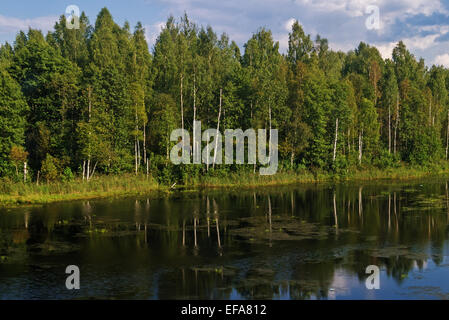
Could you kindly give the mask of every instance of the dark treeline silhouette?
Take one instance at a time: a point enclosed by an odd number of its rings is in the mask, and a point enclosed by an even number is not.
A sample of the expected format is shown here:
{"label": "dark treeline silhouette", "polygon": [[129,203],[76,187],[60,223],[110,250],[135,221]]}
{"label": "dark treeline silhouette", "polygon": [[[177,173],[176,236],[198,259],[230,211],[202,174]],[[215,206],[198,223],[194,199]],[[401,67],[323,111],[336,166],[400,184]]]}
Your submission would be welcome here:
{"label": "dark treeline silhouette", "polygon": [[[335,172],[360,167],[391,167],[403,162],[410,164],[424,164],[447,159],[449,138],[448,103],[449,71],[441,66],[426,67],[422,58],[418,62],[401,41],[393,50],[392,59],[384,60],[377,49],[362,42],[355,50],[347,53],[330,51],[327,40],[317,35],[314,42],[297,21],[290,31],[287,54],[281,54],[270,30],[261,27],[244,45],[244,53],[225,33],[218,37],[211,27],[201,27],[190,21],[186,15],[178,21],[169,16],[152,49],[147,46],[144,29],[140,22],[132,32],[128,23],[121,27],[116,24],[106,7],[99,12],[94,25],[90,24],[85,14],[80,15],[80,29],[67,29],[64,15],[46,36],[33,29],[18,34],[13,45],[6,43],[0,47],[0,176],[23,180],[37,179],[39,175],[49,181],[62,177],[71,178],[74,173],[88,180],[97,172],[104,174],[127,172],[150,172],[161,181],[177,181],[188,175],[198,175],[210,169],[205,166],[173,166],[168,159],[170,150],[175,143],[170,141],[170,131],[182,127],[192,133],[194,120],[202,121],[203,128],[240,129],[277,128],[279,133],[280,171],[294,168],[331,170]],[[218,165],[215,170],[237,170],[235,165]]]}

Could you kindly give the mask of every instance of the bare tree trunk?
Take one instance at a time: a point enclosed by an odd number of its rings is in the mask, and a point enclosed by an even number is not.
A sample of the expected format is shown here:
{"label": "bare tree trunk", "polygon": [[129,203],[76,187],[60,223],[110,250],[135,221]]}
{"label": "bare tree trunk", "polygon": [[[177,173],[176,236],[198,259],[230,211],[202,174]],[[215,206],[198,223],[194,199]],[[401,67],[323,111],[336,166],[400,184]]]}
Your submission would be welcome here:
{"label": "bare tree trunk", "polygon": [[337,145],[338,135],[338,118],[336,118],[336,122],[335,135],[334,143],[333,156],[333,162],[335,162],[336,156]]}
{"label": "bare tree trunk", "polygon": [[193,96],[193,140],[192,147],[193,157],[195,158],[197,147],[195,138],[196,136],[196,130],[195,126],[196,116],[196,76],[194,72]]}
{"label": "bare tree trunk", "polygon": [[215,167],[216,158],[218,145],[218,138],[220,123],[221,112],[222,106],[222,89],[220,89],[219,107],[218,120],[217,128],[216,132],[215,143],[214,155],[213,168]]}
{"label": "bare tree trunk", "polygon": [[137,139],[137,147],[138,163],[138,167],[140,167],[141,161],[141,157],[140,142],[138,138]]}
{"label": "bare tree trunk", "polygon": [[149,161],[150,160],[146,159],[146,176],[148,180],[149,172]]}
{"label": "bare tree trunk", "polygon": [[359,161],[359,165],[361,165],[362,157],[362,152],[363,140],[362,142],[363,136],[363,128],[359,133],[359,154],[358,159]]}
{"label": "bare tree trunk", "polygon": [[209,148],[209,144],[210,136],[208,132],[207,134],[207,139],[206,152],[207,156],[206,159],[206,171],[210,170],[209,169],[209,159],[210,153]]}
{"label": "bare tree trunk", "polygon": [[87,164],[87,169],[86,178],[87,182],[89,180],[90,168],[90,159],[88,159]]}
{"label": "bare tree trunk", "polygon": [[183,104],[183,76],[181,73],[180,80],[180,99],[181,113],[182,131],[183,132],[182,135],[183,145],[184,143],[184,121]]}
{"label": "bare tree trunk", "polygon": [[88,120],[90,123],[91,117],[92,104],[91,101],[91,94],[92,90],[90,86],[89,85],[88,92],[88,101],[89,99],[88,106]]}
{"label": "bare tree trunk", "polygon": [[39,184],[40,170],[38,170],[37,175],[36,185],[38,186]]}
{"label": "bare tree trunk", "polygon": [[137,175],[138,169],[138,160],[137,151],[138,153],[137,148],[137,138],[136,136],[135,143],[135,175]]}
{"label": "bare tree trunk", "polygon": [[169,146],[168,137],[167,135],[166,148],[166,158],[168,161],[169,157]]}
{"label": "bare tree trunk", "polygon": [[448,159],[448,155],[449,143],[449,110],[448,108],[447,124],[447,129],[446,146],[446,160]]}
{"label": "bare tree trunk", "polygon": [[90,180],[93,176],[94,175],[97,163],[96,161],[95,164],[93,168],[92,173],[91,173],[89,178]]}
{"label": "bare tree trunk", "polygon": [[[250,115],[251,119],[251,123],[252,123],[253,115],[253,101],[251,100],[250,105],[250,109],[251,113]],[[255,174],[256,170],[256,161],[253,166],[253,174]]]}
{"label": "bare tree trunk", "polygon": [[146,146],[146,125],[144,122],[143,129],[143,155],[145,165],[147,163]]}
{"label": "bare tree trunk", "polygon": [[83,163],[82,174],[82,179],[84,182],[85,178],[85,166],[86,162],[84,159]]}
{"label": "bare tree trunk", "polygon": [[391,153],[391,108],[389,104],[388,109],[388,152]]}
{"label": "bare tree trunk", "polygon": [[27,176],[27,171],[28,173],[27,167],[27,163],[25,160],[24,165],[24,182],[26,182]]}
{"label": "bare tree trunk", "polygon": [[271,141],[271,135],[272,123],[271,108],[271,104],[269,101],[269,136],[270,134],[269,139],[270,143]]}
{"label": "bare tree trunk", "polygon": [[138,124],[138,117],[137,106],[137,102],[135,105],[135,174],[137,175],[138,170],[138,166],[140,162],[139,155],[139,148],[138,143],[139,145],[138,138],[138,129],[139,131]]}
{"label": "bare tree trunk", "polygon": [[398,129],[399,123],[399,92],[397,95],[396,113],[395,129],[394,132],[394,154],[396,154],[397,148],[397,138],[399,127]]}
{"label": "bare tree trunk", "polygon": [[[88,92],[88,122],[90,125],[91,119],[92,103],[91,98],[91,94],[92,90],[90,86],[89,85]],[[89,125],[89,134],[88,132],[89,138],[89,142],[88,140],[89,148],[88,153],[87,170],[87,174],[86,179],[89,180],[89,167],[91,155],[91,140],[90,138],[91,134],[91,130]]]}

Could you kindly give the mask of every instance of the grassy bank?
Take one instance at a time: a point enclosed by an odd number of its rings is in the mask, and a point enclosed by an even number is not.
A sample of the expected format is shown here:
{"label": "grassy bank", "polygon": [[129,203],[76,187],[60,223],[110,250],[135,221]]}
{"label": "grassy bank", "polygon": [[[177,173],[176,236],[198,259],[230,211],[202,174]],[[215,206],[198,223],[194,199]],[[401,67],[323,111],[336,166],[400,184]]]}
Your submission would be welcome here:
{"label": "grassy bank", "polygon": [[89,182],[84,181],[78,178],[68,182],[56,182],[42,183],[38,185],[34,183],[14,183],[2,181],[0,185],[0,205],[29,204],[42,204],[61,201],[88,199],[123,196],[128,195],[149,194],[147,193],[168,189],[165,187],[159,186],[154,179],[142,176],[128,175],[116,175],[114,176],[100,176],[92,178]]}
{"label": "grassy bank", "polygon": [[269,176],[262,176],[248,172],[231,173],[223,176],[220,172],[206,176],[192,179],[187,182],[188,186],[211,187],[251,187],[301,183],[332,182],[353,181],[364,181],[381,180],[385,179],[390,180],[408,180],[436,176],[449,176],[449,164],[445,162],[443,163],[437,163],[426,166],[400,166],[392,168],[381,169],[374,167],[348,170],[345,172],[334,173],[325,171],[319,171],[313,172],[306,170],[277,172],[279,173]]}
{"label": "grassy bank", "polygon": [[[75,200],[150,194],[159,191],[169,191],[170,187],[166,185],[160,185],[154,179],[130,174],[124,175],[98,176],[87,182],[78,178],[68,182],[58,182],[42,183],[38,186],[34,183],[14,183],[2,179],[0,186],[0,206],[27,204],[42,204],[61,201]],[[324,171],[312,172],[306,170],[292,171],[281,171],[274,175],[268,176],[262,176],[246,171],[235,173],[217,170],[204,176],[187,177],[183,185],[177,184],[177,186],[193,188],[206,187],[254,187],[302,183],[381,180],[381,179],[402,180],[408,180],[434,176],[449,176],[449,166],[446,162],[423,167],[400,166],[395,168],[380,169],[376,168],[368,168],[360,170],[353,170],[336,174]]]}

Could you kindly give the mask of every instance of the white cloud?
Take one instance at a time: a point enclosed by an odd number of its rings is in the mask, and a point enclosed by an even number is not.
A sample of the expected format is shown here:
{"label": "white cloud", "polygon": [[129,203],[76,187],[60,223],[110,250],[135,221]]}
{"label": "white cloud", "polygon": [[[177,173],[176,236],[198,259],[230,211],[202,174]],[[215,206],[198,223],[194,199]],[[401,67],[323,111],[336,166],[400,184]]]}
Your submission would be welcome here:
{"label": "white cloud", "polygon": [[391,43],[381,44],[377,44],[376,46],[380,53],[383,59],[391,59],[392,57],[392,52],[397,43],[395,42],[389,42]]}
{"label": "white cloud", "polygon": [[[423,37],[417,37],[402,39],[407,48],[413,52],[413,51],[417,50],[424,51],[432,47],[438,46],[437,45],[434,40],[440,35],[436,34],[432,34],[434,35],[430,35]],[[389,42],[385,43],[380,43],[374,44],[379,51],[381,55],[385,59],[391,59],[393,50],[396,46],[398,42]]]}
{"label": "white cloud", "polygon": [[297,19],[293,18],[288,19],[285,23],[284,26],[284,27],[287,32],[291,32],[292,28],[292,27],[294,23]]}
{"label": "white cloud", "polygon": [[380,6],[382,15],[383,8],[388,8],[388,11],[384,11],[383,13],[390,15],[392,13],[394,17],[398,17],[402,16],[420,14],[430,15],[434,12],[443,12],[444,8],[439,0],[397,0],[393,1],[389,0],[296,0],[296,3],[319,9],[320,11],[331,12],[339,11],[344,12],[349,16],[356,17],[365,15],[365,11],[366,7],[371,5]]}
{"label": "white cloud", "polygon": [[144,25],[145,31],[145,37],[147,42],[150,49],[155,45],[157,38],[165,24],[164,22],[157,22],[157,23],[149,25]]}
{"label": "white cloud", "polygon": [[38,29],[43,31],[44,33],[52,29],[55,23],[60,17],[54,16],[40,17],[29,19],[22,19],[13,17],[9,17],[0,15],[0,33],[12,33],[12,32],[16,33],[21,30],[25,31],[29,28]]}
{"label": "white cloud", "polygon": [[287,52],[288,48],[288,34],[292,31],[292,27],[295,21],[300,19],[290,18],[283,24],[284,30],[280,30],[282,31],[278,33],[273,33],[273,37],[274,41],[278,41],[279,43],[279,47],[281,52]]}
{"label": "white cloud", "polygon": [[[237,0],[218,1],[202,0],[158,0],[163,4],[167,11],[178,17],[186,11],[191,19],[201,24],[210,24],[217,33],[225,32],[240,45],[244,44],[259,27],[266,27],[272,30],[274,39],[280,42],[280,50],[285,52],[288,42],[288,33],[295,18],[301,21],[307,34],[311,34],[313,39],[317,33],[329,40],[329,44],[332,49],[346,51],[356,48],[360,40],[378,46],[383,58],[391,57],[392,50],[399,40],[403,40],[412,53],[421,55],[429,62],[434,60],[436,54],[443,52],[444,43],[434,41],[439,36],[448,32],[449,22],[445,23],[435,21],[435,25],[410,25],[413,17],[417,15],[423,15],[429,18],[433,13],[449,15],[442,0],[295,0],[249,0],[245,1]],[[365,25],[366,19],[371,15],[365,11],[369,5],[379,6],[380,30],[368,30]]]}
{"label": "white cloud", "polygon": [[420,49],[422,50],[427,49],[432,46],[435,45],[435,39],[440,35],[438,34],[432,34],[434,35],[430,35],[423,37],[418,37],[408,38],[403,40],[404,44],[410,49]]}
{"label": "white cloud", "polygon": [[442,54],[444,55],[439,55],[435,57],[434,64],[437,65],[441,65],[447,68],[449,68],[449,54]]}

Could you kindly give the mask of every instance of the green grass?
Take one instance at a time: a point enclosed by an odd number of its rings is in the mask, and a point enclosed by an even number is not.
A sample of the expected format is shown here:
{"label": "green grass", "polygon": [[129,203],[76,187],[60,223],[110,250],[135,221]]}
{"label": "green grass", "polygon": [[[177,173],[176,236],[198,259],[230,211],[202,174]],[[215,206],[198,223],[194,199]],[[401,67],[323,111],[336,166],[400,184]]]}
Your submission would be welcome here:
{"label": "green grass", "polygon": [[304,170],[297,172],[293,171],[287,172],[278,172],[277,174],[269,176],[262,176],[248,172],[230,173],[226,175],[217,174],[193,179],[186,184],[189,186],[214,187],[250,187],[276,185],[300,183],[334,182],[345,181],[366,181],[386,179],[391,180],[408,180],[434,176],[449,176],[449,164],[445,163],[438,163],[433,165],[423,166],[407,166],[403,165],[393,168],[380,169],[374,167],[348,170],[348,172],[339,174],[323,171],[319,171],[314,173]]}
{"label": "green grass", "polygon": [[[123,174],[121,175],[97,176],[88,182],[77,178],[69,182],[52,182],[39,184],[33,183],[15,183],[5,179],[0,180],[0,206],[28,204],[42,204],[61,201],[89,199],[109,197],[117,197],[133,195],[146,195],[160,191],[169,192],[171,183],[167,185],[159,185],[154,178],[142,175],[136,176],[132,174]],[[402,165],[398,167],[384,169],[372,168],[354,169],[342,174],[338,174],[321,171],[313,173],[307,170],[295,171],[281,171],[274,175],[266,176],[261,176],[250,171],[242,171],[237,173],[224,170],[217,170],[203,176],[187,177],[184,185],[177,184],[177,187],[200,188],[228,187],[245,188],[302,183],[353,181],[364,181],[385,179],[396,180],[408,180],[432,176],[449,176],[449,163],[444,162],[421,167],[417,166],[408,166]]]}
{"label": "green grass", "polygon": [[203,187],[252,187],[263,186],[278,185],[296,183],[309,183],[324,180],[324,176],[315,177],[312,173],[305,171],[300,173],[292,172],[279,172],[273,175],[261,176],[257,171],[256,174],[249,172],[241,172],[235,173],[233,172],[225,174],[210,175],[193,179],[187,182],[186,186]]}
{"label": "green grass", "polygon": [[129,195],[147,194],[159,190],[164,190],[165,188],[158,185],[153,178],[149,177],[148,180],[145,176],[125,175],[112,175],[110,176],[98,176],[93,178],[88,182],[78,178],[68,182],[56,182],[42,183],[38,185],[34,183],[13,183],[3,180],[0,184],[0,205],[29,204],[41,204],[62,201],[122,196]]}

